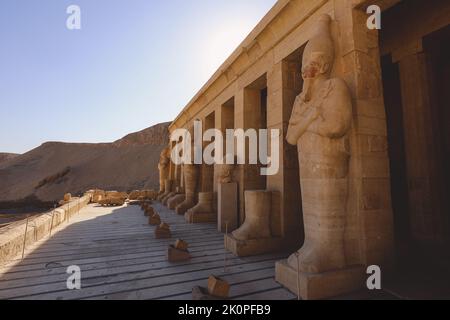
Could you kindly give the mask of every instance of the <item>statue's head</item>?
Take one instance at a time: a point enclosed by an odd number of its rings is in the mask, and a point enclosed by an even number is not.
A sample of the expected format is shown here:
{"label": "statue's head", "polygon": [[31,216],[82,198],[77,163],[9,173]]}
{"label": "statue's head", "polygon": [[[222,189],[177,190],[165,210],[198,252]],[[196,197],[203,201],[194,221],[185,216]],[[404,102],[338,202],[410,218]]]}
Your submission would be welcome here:
{"label": "statue's head", "polygon": [[329,76],[332,66],[332,62],[329,56],[322,52],[312,52],[312,53],[304,57],[303,61],[302,72],[302,78],[305,80],[310,79],[314,79],[320,76]]}
{"label": "statue's head", "polygon": [[320,16],[314,33],[307,45],[303,54],[302,71],[302,76],[304,80],[310,79],[314,79],[320,76],[329,76],[334,62],[334,47],[330,32],[330,25],[331,19],[329,15]]}
{"label": "statue's head", "polygon": [[169,146],[165,147],[160,154],[160,156],[159,167],[162,168],[166,167],[169,164],[170,160],[170,153],[171,151]]}

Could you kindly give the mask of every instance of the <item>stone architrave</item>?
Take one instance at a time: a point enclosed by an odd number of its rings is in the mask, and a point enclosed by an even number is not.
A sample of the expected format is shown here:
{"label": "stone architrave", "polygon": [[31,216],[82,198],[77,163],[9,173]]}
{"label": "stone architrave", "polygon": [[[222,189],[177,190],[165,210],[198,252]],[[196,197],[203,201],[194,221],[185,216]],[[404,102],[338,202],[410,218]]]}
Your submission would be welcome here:
{"label": "stone architrave", "polygon": [[330,32],[331,16],[323,15],[319,19],[316,31],[306,46],[303,56],[302,74],[304,81],[303,91],[296,99],[289,125],[287,136],[288,143],[297,146],[300,169],[300,181],[302,198],[305,239],[303,247],[286,261],[278,262],[276,266],[276,280],[304,299],[316,299],[334,296],[357,289],[362,283],[363,269],[359,266],[348,266],[345,257],[344,239],[347,211],[350,150],[348,136],[352,122],[352,101],[350,92],[345,82],[339,78],[332,78],[330,74],[334,63],[334,47]]}

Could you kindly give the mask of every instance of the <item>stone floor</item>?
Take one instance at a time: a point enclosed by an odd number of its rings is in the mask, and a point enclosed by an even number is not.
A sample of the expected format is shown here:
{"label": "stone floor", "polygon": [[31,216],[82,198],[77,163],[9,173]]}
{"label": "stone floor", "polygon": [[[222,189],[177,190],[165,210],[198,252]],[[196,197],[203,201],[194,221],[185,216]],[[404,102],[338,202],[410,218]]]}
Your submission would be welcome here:
{"label": "stone floor", "polygon": [[[103,208],[93,204],[84,209],[68,223],[55,230],[52,237],[41,241],[27,249],[25,259],[21,261],[14,261],[0,267],[0,299],[190,299],[193,286],[206,286],[208,276],[212,274],[225,278],[231,285],[231,299],[293,299],[297,298],[274,281],[274,271],[275,261],[285,258],[288,254],[273,254],[241,259],[225,253],[223,245],[223,235],[216,231],[216,226],[212,224],[191,225],[184,223],[184,218],[159,205],[155,205],[163,220],[171,225],[173,239],[159,240],[154,239],[154,227],[149,226],[140,208],[136,206],[127,206],[116,208]],[[177,237],[188,241],[193,258],[190,262],[173,264],[166,261],[166,249]],[[69,291],[66,286],[68,275],[66,271],[71,264],[81,267],[81,281],[82,289]]]}

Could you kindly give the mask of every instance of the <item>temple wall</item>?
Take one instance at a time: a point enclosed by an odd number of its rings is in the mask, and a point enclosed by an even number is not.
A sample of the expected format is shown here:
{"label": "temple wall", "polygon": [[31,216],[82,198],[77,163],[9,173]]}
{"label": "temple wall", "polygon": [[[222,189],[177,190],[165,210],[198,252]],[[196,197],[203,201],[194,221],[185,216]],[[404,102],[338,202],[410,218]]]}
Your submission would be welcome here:
{"label": "temple wall", "polygon": [[[296,148],[288,145],[285,139],[294,99],[301,89],[301,80],[298,73],[301,51],[309,39],[318,16],[325,13],[333,18],[332,32],[336,50],[336,62],[332,76],[344,78],[351,91],[353,99],[353,123],[350,136],[352,154],[350,176],[350,193],[346,231],[346,257],[349,264],[378,264],[387,263],[392,259],[393,227],[390,193],[390,176],[388,163],[386,122],[384,109],[377,33],[366,29],[367,14],[360,8],[362,1],[340,0],[331,1],[305,0],[280,1],[232,56],[228,60],[173,123],[170,130],[182,127],[188,128],[194,119],[199,118],[203,121],[214,112],[216,128],[223,129],[230,122],[224,114],[223,106],[234,97],[234,128],[246,128],[254,126],[252,107],[255,99],[248,90],[259,78],[265,78],[267,89],[267,129],[280,129],[282,137],[280,141],[280,169],[277,175],[267,177],[266,189],[280,193],[279,235],[298,250],[301,244],[302,221],[298,163]],[[239,221],[244,222],[245,214],[243,194],[245,190],[257,189],[261,184],[255,177],[255,168],[249,165],[241,165],[236,169],[235,178],[239,185]],[[216,192],[218,166],[215,165],[215,190]]]}

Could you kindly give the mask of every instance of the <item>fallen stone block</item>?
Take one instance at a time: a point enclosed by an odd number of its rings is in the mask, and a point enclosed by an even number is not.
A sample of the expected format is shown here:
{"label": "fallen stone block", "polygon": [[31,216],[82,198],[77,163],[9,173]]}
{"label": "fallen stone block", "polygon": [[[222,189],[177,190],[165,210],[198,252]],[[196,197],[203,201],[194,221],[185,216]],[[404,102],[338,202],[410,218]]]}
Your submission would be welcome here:
{"label": "fallen stone block", "polygon": [[189,245],[186,241],[179,239],[175,242],[175,246],[174,247],[179,250],[187,250]]}
{"label": "fallen stone block", "polygon": [[208,282],[208,293],[213,296],[221,298],[225,298],[225,299],[229,297],[230,285],[224,280],[212,275],[212,276],[209,277]]}
{"label": "fallen stone block", "polygon": [[153,207],[148,207],[143,211],[145,212],[145,216],[151,217],[152,216],[156,214],[156,213]]}
{"label": "fallen stone block", "polygon": [[149,225],[154,226],[160,226],[162,221],[161,220],[161,219],[159,215],[155,213],[154,215],[153,213],[153,215],[149,217]]}
{"label": "fallen stone block", "polygon": [[171,238],[171,233],[170,226],[165,223],[161,223],[155,230],[155,238],[158,239],[167,239]]}
{"label": "fallen stone block", "polygon": [[191,256],[188,250],[187,249],[185,250],[175,248],[175,246],[171,245],[170,245],[167,252],[167,257],[168,261],[172,263],[176,262],[180,262],[189,261],[191,258]]}

